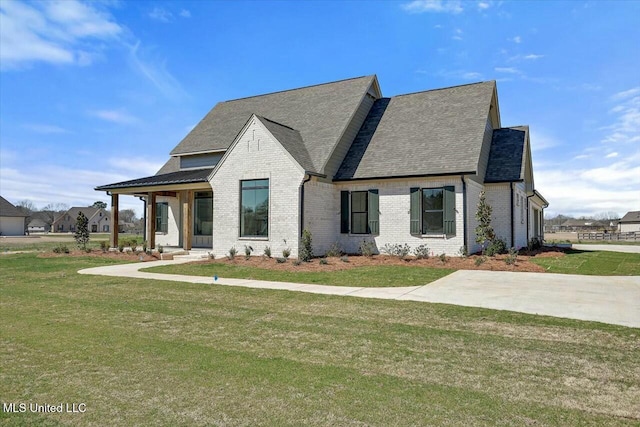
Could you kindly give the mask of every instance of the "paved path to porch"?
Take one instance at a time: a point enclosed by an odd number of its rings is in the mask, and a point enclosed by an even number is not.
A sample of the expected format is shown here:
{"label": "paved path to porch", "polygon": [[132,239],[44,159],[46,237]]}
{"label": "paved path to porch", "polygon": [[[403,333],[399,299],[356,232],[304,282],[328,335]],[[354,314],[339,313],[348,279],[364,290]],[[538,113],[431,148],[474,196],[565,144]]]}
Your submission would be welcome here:
{"label": "paved path to porch", "polygon": [[512,311],[600,322],[640,328],[640,276],[610,277],[554,274],[546,273],[525,273],[460,270],[424,286],[379,288],[349,287],[225,278],[220,278],[216,281],[211,277],[178,275],[144,272],[139,269],[165,265],[173,265],[193,261],[193,259],[175,260],[105,266],[80,270],[79,274],[112,276],[242,287],[283,290],[358,297],[429,302]]}

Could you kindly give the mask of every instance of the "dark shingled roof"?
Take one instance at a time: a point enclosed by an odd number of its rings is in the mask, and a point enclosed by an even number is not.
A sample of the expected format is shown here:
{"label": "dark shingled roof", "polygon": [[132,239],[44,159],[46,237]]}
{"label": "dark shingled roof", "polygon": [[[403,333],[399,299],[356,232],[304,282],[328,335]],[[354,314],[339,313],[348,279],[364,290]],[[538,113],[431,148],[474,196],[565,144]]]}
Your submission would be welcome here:
{"label": "dark shingled roof", "polygon": [[391,99],[389,98],[382,98],[375,101],[349,150],[335,176],[335,179],[346,178],[352,177],[355,173],[380,122]]}
{"label": "dark shingled roof", "polygon": [[624,215],[624,217],[618,222],[623,223],[640,223],[640,211],[631,211]]}
{"label": "dark shingled roof", "polygon": [[400,176],[443,175],[461,173],[475,173],[478,169],[483,138],[496,81],[485,82],[398,96],[376,102],[374,111],[370,113],[345,158],[334,180],[344,180]]}
{"label": "dark shingled roof", "polygon": [[28,217],[7,200],[0,196],[0,216],[7,217]]}
{"label": "dark shingled roof", "polygon": [[208,182],[207,178],[214,168],[208,168],[204,169],[199,169],[175,172],[151,176],[112,184],[96,187],[95,190],[101,191],[117,189],[121,189],[145,186],[155,186],[175,184],[181,184],[203,182]]}
{"label": "dark shingled roof", "polygon": [[[321,173],[326,163],[360,103],[370,86],[374,82],[375,76],[367,76],[329,83],[218,103],[190,133],[172,150],[171,155],[176,155],[216,150],[226,149],[230,146],[249,118],[253,114],[266,117],[277,123],[297,130],[308,156],[309,166],[304,168],[311,172]],[[165,165],[164,170],[168,170],[171,165]]]}
{"label": "dark shingled roof", "polygon": [[314,166],[300,133],[296,130],[261,116],[256,116],[271,133],[291,155],[305,171],[314,171]]}
{"label": "dark shingled roof", "polygon": [[522,179],[523,163],[527,129],[526,127],[516,127],[512,128],[495,129],[493,133],[485,179],[487,183],[520,181]]}

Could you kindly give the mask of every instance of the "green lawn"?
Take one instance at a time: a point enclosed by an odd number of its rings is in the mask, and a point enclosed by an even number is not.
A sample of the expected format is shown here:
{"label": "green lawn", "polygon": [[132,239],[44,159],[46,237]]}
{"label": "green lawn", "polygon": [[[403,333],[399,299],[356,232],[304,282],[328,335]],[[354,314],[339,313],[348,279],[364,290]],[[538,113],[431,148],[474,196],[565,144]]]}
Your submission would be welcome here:
{"label": "green lawn", "polygon": [[[11,251],[51,251],[55,247],[61,245],[66,245],[69,249],[74,250],[77,246],[74,238],[74,234],[64,233],[50,233],[52,234],[21,238],[14,243],[12,238],[12,243],[7,243],[5,239],[0,239],[0,253]],[[91,233],[89,242],[87,246],[93,249],[99,249],[101,241],[109,242],[110,236],[106,233]],[[122,242],[128,242],[134,239],[141,245],[143,241],[142,236],[120,233],[118,239]]]}
{"label": "green lawn", "polygon": [[375,266],[359,267],[347,270],[320,272],[288,272],[221,263],[194,263],[190,264],[164,266],[142,269],[148,272],[202,276],[236,278],[275,281],[343,286],[382,287],[411,286],[424,285],[452,273],[453,269],[441,269],[406,266]]}
{"label": "green lawn", "polygon": [[640,329],[499,311],[425,303],[353,298],[302,293],[95,276],[79,276],[76,270],[109,262],[99,258],[38,258],[33,253],[0,257],[0,395],[2,402],[86,403],[85,414],[0,414],[0,425],[232,425],[321,425],[325,426],[368,425],[389,426],[426,425],[556,425],[569,426],[638,425],[640,418]]}
{"label": "green lawn", "polygon": [[565,256],[549,258],[534,258],[533,262],[547,269],[547,271],[553,273],[572,274],[595,275],[617,275],[621,276],[632,275],[640,275],[640,254],[624,253],[604,251],[584,251],[572,250],[567,252]]}

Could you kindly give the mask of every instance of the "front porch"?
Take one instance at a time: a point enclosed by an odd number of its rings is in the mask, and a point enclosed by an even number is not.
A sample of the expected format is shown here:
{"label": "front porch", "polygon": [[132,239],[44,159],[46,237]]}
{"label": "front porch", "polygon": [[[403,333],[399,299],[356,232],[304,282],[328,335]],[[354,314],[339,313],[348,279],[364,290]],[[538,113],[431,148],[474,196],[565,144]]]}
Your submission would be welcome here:
{"label": "front porch", "polygon": [[137,197],[144,202],[144,236],[148,248],[155,249],[160,246],[167,247],[178,247],[187,251],[195,248],[212,249],[213,241],[213,192],[207,178],[211,170],[201,169],[193,171],[182,171],[97,187],[96,190],[106,191],[111,197],[110,247],[118,247],[118,214],[121,195]]}

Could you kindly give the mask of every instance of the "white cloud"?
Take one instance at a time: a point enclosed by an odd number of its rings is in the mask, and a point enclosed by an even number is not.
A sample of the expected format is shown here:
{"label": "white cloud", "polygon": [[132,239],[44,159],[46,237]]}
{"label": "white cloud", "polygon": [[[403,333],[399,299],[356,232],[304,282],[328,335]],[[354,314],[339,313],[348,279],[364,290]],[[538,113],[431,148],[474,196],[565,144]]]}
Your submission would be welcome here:
{"label": "white cloud", "polygon": [[470,80],[482,79],[482,74],[481,74],[477,72],[465,72],[461,74],[461,76],[463,79]]}
{"label": "white cloud", "polygon": [[444,78],[458,80],[483,80],[484,78],[482,74],[478,72],[473,71],[461,70],[440,70],[435,74]]}
{"label": "white cloud", "polygon": [[612,152],[608,154],[604,157],[607,158],[613,158],[618,156],[618,153],[616,152]]}
{"label": "white cloud", "polygon": [[[136,178],[141,175],[129,175],[112,171],[66,168],[58,166],[45,166],[39,165],[36,170],[25,168],[0,168],[0,186],[3,192],[2,196],[12,200],[30,200],[37,206],[41,208],[50,203],[65,203],[70,206],[88,206],[97,200],[107,200],[106,193],[94,191],[95,187],[111,183],[124,181]],[[122,196],[120,200],[120,209],[134,209],[140,217],[142,213],[143,204],[138,198]],[[73,183],[73,185],[60,185],[60,183]]]}
{"label": "white cloud", "polygon": [[162,161],[151,161],[145,158],[126,156],[128,157],[109,158],[107,163],[120,172],[123,172],[130,176],[148,176],[153,175],[163,166],[164,162]]}
{"label": "white cloud", "polygon": [[514,74],[521,74],[521,71],[516,68],[512,67],[495,67],[494,69],[496,72]]}
{"label": "white cloud", "polygon": [[131,124],[135,123],[139,121],[139,119],[133,116],[122,110],[96,110],[88,112],[90,115],[101,119],[110,122],[120,124]]}
{"label": "white cloud", "polygon": [[587,181],[608,186],[613,185],[617,188],[635,188],[637,196],[640,194],[640,165],[636,166],[630,165],[627,160],[614,163],[608,166],[595,168],[583,171],[578,176]]}
{"label": "white cloud", "polygon": [[456,0],[415,0],[400,6],[406,11],[412,13],[423,13],[427,12],[460,14],[464,10],[462,7],[461,2]]}
{"label": "white cloud", "polygon": [[35,62],[42,62],[54,64],[70,64],[87,65],[95,57],[92,53],[102,48],[100,44],[94,41],[115,40],[123,30],[107,13],[99,10],[92,5],[75,0],[28,3],[13,1],[0,1],[0,61],[2,69],[16,69]]}
{"label": "white cloud", "polygon": [[519,44],[523,41],[522,40],[520,36],[516,36],[510,39],[509,40],[517,44]]}
{"label": "white cloud", "polygon": [[621,100],[640,94],[640,87],[635,87],[633,88],[625,91],[619,92],[611,96],[611,100],[617,101]]}
{"label": "white cloud", "polygon": [[613,116],[613,123],[600,129],[609,132],[602,138],[601,142],[608,144],[631,144],[640,142],[640,88],[636,87],[625,91],[614,94],[610,99],[619,103],[609,110],[609,115]]}
{"label": "white cloud", "polygon": [[69,131],[65,129],[58,126],[52,125],[32,123],[22,124],[23,128],[31,131],[36,133],[45,134],[59,134],[68,133]]}
{"label": "white cloud", "polygon": [[166,68],[166,61],[153,61],[142,58],[141,44],[139,41],[134,45],[129,47],[129,62],[133,69],[144,77],[166,96],[170,98],[179,98],[187,96],[180,84]]}
{"label": "white cloud", "polygon": [[640,166],[636,166],[632,161],[625,161],[617,162],[611,165],[585,169],[566,167],[539,168],[535,170],[536,187],[551,204],[547,212],[549,216],[561,213],[567,215],[592,215],[598,212],[607,211],[626,212],[630,210],[640,210],[640,199],[639,195],[640,181]]}
{"label": "white cloud", "polygon": [[530,138],[531,150],[534,152],[545,150],[563,145],[557,138],[547,133],[541,132],[538,127],[530,127]]}
{"label": "white cloud", "polygon": [[154,9],[147,15],[151,18],[158,21],[167,23],[172,21],[173,19],[173,14],[165,9],[160,7],[154,7]]}
{"label": "white cloud", "polygon": [[191,16],[191,12],[189,10],[183,9],[180,12],[180,16],[184,18],[190,18]]}
{"label": "white cloud", "polygon": [[454,30],[454,34],[452,37],[453,40],[463,40],[462,36],[463,32],[460,28],[458,28]]}
{"label": "white cloud", "polygon": [[531,54],[523,55],[519,54],[508,58],[508,61],[511,62],[534,61],[544,57],[544,55],[538,54]]}
{"label": "white cloud", "polygon": [[487,2],[484,2],[482,1],[478,3],[478,9],[481,10],[485,10],[489,8],[490,6],[491,5]]}

